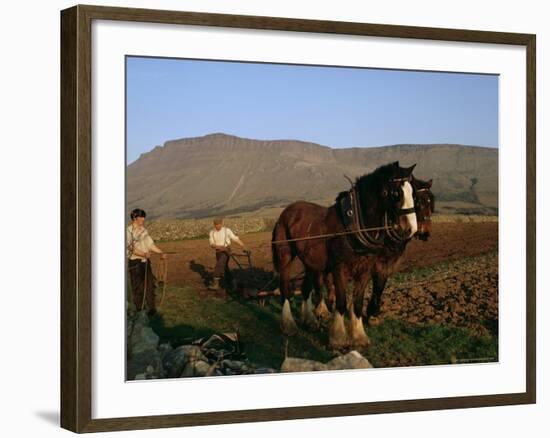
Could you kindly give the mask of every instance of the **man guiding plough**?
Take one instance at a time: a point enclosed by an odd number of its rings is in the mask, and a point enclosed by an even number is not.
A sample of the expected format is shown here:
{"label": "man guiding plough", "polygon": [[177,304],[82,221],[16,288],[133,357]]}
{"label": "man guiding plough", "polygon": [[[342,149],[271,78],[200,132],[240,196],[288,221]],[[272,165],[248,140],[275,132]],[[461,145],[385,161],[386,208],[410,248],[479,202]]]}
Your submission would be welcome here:
{"label": "man guiding plough", "polygon": [[223,276],[226,285],[230,285],[232,278],[228,265],[231,252],[231,243],[235,242],[241,246],[246,251],[245,245],[233,231],[227,227],[223,226],[223,219],[217,218],[213,220],[214,225],[214,229],[209,232],[209,243],[211,248],[215,250],[216,264],[214,271],[214,278],[213,282],[209,287],[210,290],[217,290],[220,286],[220,281]]}

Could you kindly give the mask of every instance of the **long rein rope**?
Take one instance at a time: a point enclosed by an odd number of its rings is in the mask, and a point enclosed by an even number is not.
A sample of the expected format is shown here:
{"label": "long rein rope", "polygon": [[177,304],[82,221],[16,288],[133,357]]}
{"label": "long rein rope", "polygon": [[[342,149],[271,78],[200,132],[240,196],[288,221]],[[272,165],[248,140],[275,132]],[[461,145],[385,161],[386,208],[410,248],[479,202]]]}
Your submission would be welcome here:
{"label": "long rein rope", "polygon": [[[373,231],[387,230],[390,228],[387,224],[383,226],[364,228],[356,230],[347,231],[335,233],[330,233],[291,239],[278,240],[270,242],[269,246],[300,241],[304,241],[329,238],[358,233]],[[161,308],[164,300],[168,267],[168,260],[166,259],[163,266],[164,276],[163,287],[161,299],[159,306]],[[145,273],[144,290],[142,304],[142,309],[144,308],[146,299],[147,283],[147,275],[149,260],[146,261]],[[171,255],[176,255],[183,254],[185,253],[171,252],[164,254]],[[275,278],[274,276],[265,286],[269,285]],[[258,246],[263,247],[268,246],[266,244]]]}
{"label": "long rein rope", "polygon": [[389,229],[389,226],[385,226],[366,228],[335,233],[317,235],[313,236],[308,236],[300,238],[286,239],[273,241],[269,244],[272,245],[300,241],[319,239],[335,237],[344,235],[360,233],[361,232],[376,231],[385,230]]}

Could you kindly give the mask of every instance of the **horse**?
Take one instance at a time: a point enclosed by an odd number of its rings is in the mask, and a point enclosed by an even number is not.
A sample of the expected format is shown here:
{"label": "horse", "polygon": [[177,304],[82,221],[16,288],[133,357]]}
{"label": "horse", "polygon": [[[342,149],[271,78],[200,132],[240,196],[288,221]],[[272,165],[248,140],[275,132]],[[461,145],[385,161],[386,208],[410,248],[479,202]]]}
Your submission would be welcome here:
{"label": "horse", "polygon": [[[389,276],[393,274],[397,269],[405,251],[406,247],[411,239],[400,242],[391,242],[380,253],[375,255],[375,261],[372,273],[373,292],[368,304],[366,314],[367,324],[372,324],[374,318],[380,314],[381,297]],[[431,216],[435,207],[435,198],[431,190],[432,180],[426,181],[418,179],[411,175],[411,184],[413,189],[418,229],[415,237],[426,242],[430,235],[432,226],[431,221]]]}
{"label": "horse", "polygon": [[[355,282],[353,294],[353,309],[350,313],[350,338],[355,345],[368,345],[368,340],[362,321],[363,296],[376,260],[372,255],[381,253],[387,244],[387,239],[397,242],[409,239],[417,232],[417,225],[412,186],[410,182],[414,166],[407,168],[400,167],[398,161],[381,167],[357,179],[351,191],[339,193],[334,205],[328,208],[304,201],[298,201],[285,208],[276,223],[272,235],[272,247],[274,268],[280,275],[280,284],[282,308],[281,327],[284,334],[291,335],[298,331],[290,307],[291,290],[289,286],[291,261],[297,256],[306,268],[302,289],[303,297],[302,318],[307,324],[316,320],[310,293],[312,285],[318,290],[321,275],[333,274],[336,296],[336,311],[329,332],[329,346],[337,350],[348,345],[348,338],[343,316],[347,308],[346,289],[347,279],[352,278]],[[350,234],[347,225],[355,229]],[[315,238],[323,235],[327,238]]]}
{"label": "horse", "polygon": [[[367,307],[366,318],[369,325],[374,322],[380,311],[381,297],[388,278],[397,268],[409,240],[405,240],[400,248],[388,248],[380,253],[372,256],[377,258],[372,275],[373,281],[373,293]],[[418,229],[414,237],[425,242],[429,239],[432,227],[431,216],[435,208],[435,198],[431,190],[433,180],[425,181],[418,179],[411,175],[411,183],[413,187],[414,199]],[[332,274],[328,273],[310,273],[317,276],[312,282],[316,294],[319,298],[319,302],[315,310],[315,317],[320,318],[328,318],[334,306],[335,296]],[[302,316],[303,322],[315,328],[318,323],[310,317],[306,320]],[[328,307],[322,292],[323,287],[328,291]]]}

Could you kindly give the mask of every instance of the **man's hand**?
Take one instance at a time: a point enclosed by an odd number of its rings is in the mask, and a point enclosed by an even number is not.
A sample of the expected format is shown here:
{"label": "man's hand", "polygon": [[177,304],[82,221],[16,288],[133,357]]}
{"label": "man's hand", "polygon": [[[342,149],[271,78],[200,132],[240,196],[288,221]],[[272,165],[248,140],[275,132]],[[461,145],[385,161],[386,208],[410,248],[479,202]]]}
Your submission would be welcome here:
{"label": "man's hand", "polygon": [[161,255],[161,259],[165,260],[166,258],[167,260],[167,254],[163,253]]}

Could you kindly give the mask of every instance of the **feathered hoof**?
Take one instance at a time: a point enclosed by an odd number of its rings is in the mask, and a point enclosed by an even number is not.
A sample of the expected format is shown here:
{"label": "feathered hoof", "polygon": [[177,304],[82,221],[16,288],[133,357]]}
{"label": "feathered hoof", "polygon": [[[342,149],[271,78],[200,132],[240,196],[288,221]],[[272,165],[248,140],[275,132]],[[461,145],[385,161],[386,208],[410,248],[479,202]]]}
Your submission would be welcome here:
{"label": "feathered hoof", "polygon": [[322,300],[321,300],[317,307],[315,309],[315,314],[319,319],[323,320],[327,320],[330,318],[331,314],[328,308],[324,299]]}
{"label": "feathered hoof", "polygon": [[313,309],[313,305],[311,299],[311,295],[307,300],[302,302],[301,313],[301,323],[306,327],[315,330],[319,328],[319,323],[318,319],[315,314]]}
{"label": "feathered hoof", "polygon": [[298,330],[298,328],[292,315],[289,302],[288,300],[285,300],[283,306],[281,318],[281,329],[283,334],[287,336],[292,336],[296,334]]}
{"label": "feathered hoof", "polygon": [[367,347],[371,343],[365,331],[362,320],[362,317],[357,318],[353,312],[351,312],[350,319],[350,325],[349,330],[352,347],[361,348]]}
{"label": "feathered hoof", "polygon": [[329,342],[328,344],[330,349],[337,350],[343,349],[349,346],[349,340],[344,323],[343,316],[339,312],[335,312],[334,319],[329,331]]}

